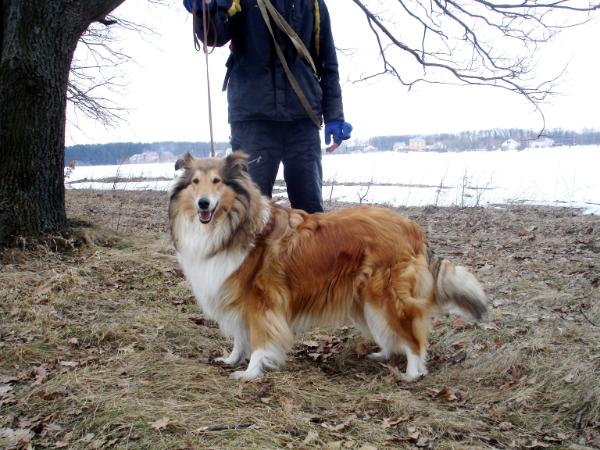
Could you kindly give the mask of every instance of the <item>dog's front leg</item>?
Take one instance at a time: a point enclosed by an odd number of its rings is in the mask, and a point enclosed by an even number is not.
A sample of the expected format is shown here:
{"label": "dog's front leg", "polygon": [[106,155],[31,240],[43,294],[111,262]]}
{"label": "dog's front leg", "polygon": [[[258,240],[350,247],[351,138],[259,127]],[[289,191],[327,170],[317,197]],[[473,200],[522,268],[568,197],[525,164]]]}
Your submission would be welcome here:
{"label": "dog's front leg", "polygon": [[246,370],[233,372],[230,376],[231,379],[238,380],[252,380],[260,377],[264,374],[265,370],[279,368],[284,364],[286,351],[275,344],[270,344],[265,347],[257,349],[252,352],[248,366]]}
{"label": "dog's front leg", "polygon": [[277,313],[271,310],[267,310],[251,315],[252,319],[249,324],[251,352],[250,360],[246,370],[233,372],[229,377],[236,380],[250,380],[258,378],[263,375],[265,370],[274,369],[284,366],[287,350],[292,347],[293,339],[293,334],[286,321],[283,313]]}
{"label": "dog's front leg", "polygon": [[249,344],[246,336],[235,336],[234,341],[233,348],[230,354],[227,356],[220,357],[215,359],[215,362],[222,363],[226,365],[233,366],[237,365],[247,358],[249,355]]}

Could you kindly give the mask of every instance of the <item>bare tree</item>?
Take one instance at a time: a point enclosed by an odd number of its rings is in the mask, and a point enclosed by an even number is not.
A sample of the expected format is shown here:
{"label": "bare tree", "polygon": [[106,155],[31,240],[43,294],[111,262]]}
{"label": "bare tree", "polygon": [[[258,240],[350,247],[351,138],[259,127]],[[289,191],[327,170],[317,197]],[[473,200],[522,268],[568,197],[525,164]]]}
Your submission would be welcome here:
{"label": "bare tree", "polygon": [[2,0],[0,46],[0,180],[0,245],[8,242],[20,235],[34,235],[63,230],[67,224],[65,209],[63,169],[64,163],[65,117],[69,70],[78,40],[94,21],[107,21],[107,15],[125,0],[90,0],[82,1],[56,0],[39,2],[35,0]]}
{"label": "bare tree", "polygon": [[600,8],[600,3],[586,0],[411,0],[382,1],[352,0],[363,12],[376,40],[382,63],[381,70],[361,76],[363,80],[386,74],[392,75],[409,88],[418,83],[447,83],[492,86],[521,95],[537,107],[552,91],[560,74],[542,81],[535,73],[535,55],[541,45],[551,40],[561,30],[586,22],[593,11]]}
{"label": "bare tree", "polygon": [[115,49],[112,44],[114,39],[112,29],[119,22],[110,16],[101,22],[93,23],[83,34],[79,40],[78,46],[84,47],[87,58],[83,60],[74,59],[71,65],[67,91],[67,101],[71,103],[75,110],[82,112],[86,116],[108,126],[114,125],[121,120],[122,107],[115,104],[101,92],[113,92],[121,86],[115,73],[115,69],[121,66],[130,60],[129,56]]}
{"label": "bare tree", "polygon": [[[123,35],[134,33],[143,38],[155,34],[153,30],[141,24],[111,15],[102,20],[93,22],[80,38],[71,66],[67,92],[67,100],[76,112],[81,112],[86,116],[108,127],[114,126],[124,120],[125,106],[115,102],[111,99],[123,89],[126,83],[122,79],[123,66],[134,61],[131,57],[121,49],[120,41]],[[162,3],[156,0],[148,0],[152,3]],[[78,125],[70,121],[71,125]]]}

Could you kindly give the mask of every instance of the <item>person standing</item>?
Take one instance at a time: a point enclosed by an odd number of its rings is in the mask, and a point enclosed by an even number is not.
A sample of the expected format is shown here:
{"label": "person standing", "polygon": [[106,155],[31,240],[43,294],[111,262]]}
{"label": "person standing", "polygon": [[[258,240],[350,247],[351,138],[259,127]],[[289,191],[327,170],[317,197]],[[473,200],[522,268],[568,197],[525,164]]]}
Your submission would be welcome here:
{"label": "person standing", "polygon": [[[264,14],[265,0],[184,0],[184,6],[191,13],[194,8],[197,18],[195,31],[198,38],[204,40],[202,8],[208,8],[207,46],[222,46],[230,42],[230,54],[223,88],[227,90],[229,120],[231,131],[231,145],[233,150],[242,150],[249,154],[249,170],[252,178],[264,195],[270,198],[280,163],[283,162],[285,180],[291,206],[311,213],[323,211],[320,124],[324,120],[326,144],[334,143],[326,149],[330,153],[351,136],[352,126],[344,120],[341,88],[339,81],[338,65],[328,10],[323,0],[272,0],[272,5],[296,33],[283,32],[271,18],[268,27]],[[294,33],[312,56],[313,65],[294,41]]]}

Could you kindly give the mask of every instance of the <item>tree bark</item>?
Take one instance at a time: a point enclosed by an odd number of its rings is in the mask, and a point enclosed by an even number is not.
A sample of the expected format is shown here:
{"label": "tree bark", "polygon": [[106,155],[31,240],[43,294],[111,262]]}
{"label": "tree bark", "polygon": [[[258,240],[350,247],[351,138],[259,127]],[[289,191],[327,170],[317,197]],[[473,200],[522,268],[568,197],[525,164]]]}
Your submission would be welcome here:
{"label": "tree bark", "polygon": [[49,1],[25,0],[2,0],[2,30],[0,56],[0,245],[6,244],[18,236],[34,236],[64,230],[67,224],[64,197],[64,181],[63,177],[67,86],[71,61],[79,38],[91,22],[102,18],[124,0]]}

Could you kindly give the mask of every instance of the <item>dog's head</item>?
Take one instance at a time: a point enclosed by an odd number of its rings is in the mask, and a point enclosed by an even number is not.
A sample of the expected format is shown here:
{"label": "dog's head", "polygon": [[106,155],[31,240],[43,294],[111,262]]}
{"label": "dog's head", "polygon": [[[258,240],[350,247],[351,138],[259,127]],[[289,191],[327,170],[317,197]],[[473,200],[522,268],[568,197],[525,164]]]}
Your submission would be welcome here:
{"label": "dog's head", "polygon": [[224,220],[229,213],[233,211],[241,212],[240,206],[248,206],[250,198],[255,194],[256,189],[251,180],[248,172],[247,155],[242,152],[234,152],[224,159],[210,158],[196,158],[188,152],[181,157],[175,164],[175,170],[183,169],[183,173],[176,182],[171,192],[169,214],[171,221],[178,215],[182,215],[192,220],[198,220],[202,225],[213,226]]}

